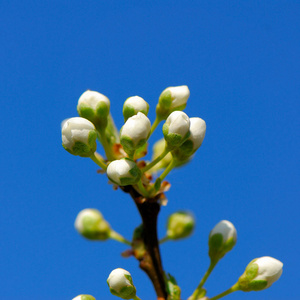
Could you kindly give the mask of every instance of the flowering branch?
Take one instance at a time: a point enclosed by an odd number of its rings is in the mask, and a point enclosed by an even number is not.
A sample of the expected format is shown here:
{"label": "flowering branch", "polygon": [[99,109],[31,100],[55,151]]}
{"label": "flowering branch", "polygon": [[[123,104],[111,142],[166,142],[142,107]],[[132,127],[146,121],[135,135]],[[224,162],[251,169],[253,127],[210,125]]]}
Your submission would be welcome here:
{"label": "flowering branch", "polygon": [[[204,120],[198,117],[190,118],[182,111],[185,107],[190,94],[188,86],[179,86],[166,88],[160,95],[156,109],[156,117],[152,126],[147,116],[149,108],[148,103],[139,96],[129,97],[125,102],[123,108],[124,124],[119,134],[110,113],[110,102],[108,98],[100,93],[87,90],[79,99],[77,109],[80,117],[71,118],[62,122],[62,146],[71,154],[90,158],[102,169],[100,173],[105,173],[115,188],[119,187],[131,196],[140,214],[143,224],[135,229],[132,242],[128,240],[120,234],[114,231],[98,210],[88,208],[81,211],[75,221],[75,227],[82,236],[90,240],[101,241],[111,239],[130,246],[132,248],[122,253],[124,257],[132,255],[139,261],[139,266],[149,277],[154,287],[158,300],[181,300],[181,290],[174,277],[164,271],[159,246],[157,231],[157,221],[161,206],[167,203],[164,193],[171,185],[164,180],[171,170],[189,162],[197,150],[202,144],[206,131],[206,124]],[[281,276],[283,264],[279,261],[271,257],[261,257],[251,261],[242,275],[234,286],[209,300],[216,300],[226,296],[235,291],[258,291],[268,288]],[[237,233],[233,224],[227,220],[223,220],[216,225],[210,233],[208,238],[210,265],[189,300],[208,300],[204,286],[215,266],[235,246],[237,239]],[[196,224],[193,215],[187,212],[181,211],[172,214],[168,219],[166,236],[159,242],[183,239],[191,234]],[[129,272],[121,268],[117,268],[111,272],[107,280],[111,294],[124,299],[141,300],[136,294],[136,290]],[[157,142],[154,146],[152,162],[139,161],[147,152],[147,141],[159,123],[165,119],[162,129],[164,139]],[[96,300],[92,295],[80,294],[72,300]],[[103,147],[106,158],[102,157],[97,151],[97,137]],[[156,171],[163,171],[160,175],[156,176]]]}

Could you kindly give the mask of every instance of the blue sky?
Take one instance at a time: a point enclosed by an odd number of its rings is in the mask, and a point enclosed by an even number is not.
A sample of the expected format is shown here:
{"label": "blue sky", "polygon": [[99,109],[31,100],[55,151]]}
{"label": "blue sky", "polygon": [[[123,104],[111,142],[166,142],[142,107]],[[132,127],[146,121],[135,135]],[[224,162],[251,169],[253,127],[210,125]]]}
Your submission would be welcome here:
{"label": "blue sky", "polygon": [[[98,208],[115,230],[130,238],[135,227],[140,224],[140,219],[132,200],[120,191],[113,191],[105,176],[97,174],[97,167],[91,160],[70,155],[61,146],[60,124],[63,119],[77,115],[76,106],[79,96],[87,89],[99,91],[110,98],[112,114],[118,127],[122,127],[122,104],[128,96],[139,95],[150,104],[149,118],[153,122],[158,95],[168,86],[188,84],[191,94],[185,111],[190,117],[199,116],[207,122],[206,137],[193,162],[167,176],[173,187],[167,194],[170,203],[160,211],[159,235],[164,236],[166,220],[169,214],[181,209],[193,211],[198,223],[193,237],[183,241],[166,243],[161,249],[164,268],[175,276],[182,289],[182,298],[186,299],[193,291],[208,266],[207,239],[209,232],[216,223],[225,218],[235,224],[238,234],[237,245],[219,264],[207,282],[208,296],[213,296],[234,284],[252,258],[268,255],[284,262],[283,276],[270,289],[256,293],[235,293],[224,299],[296,299],[299,274],[299,101],[300,5],[298,1],[52,1],[1,1],[0,70],[0,83],[2,96],[1,199],[0,220],[1,232],[0,265],[1,298],[21,300],[33,299],[56,300],[71,299],[80,293],[90,293],[98,299],[117,299],[109,293],[106,279],[113,268],[121,267],[131,271],[138,295],[144,300],[156,298],[151,284],[133,258],[124,259],[119,255],[127,247],[116,242],[92,243],[81,238],[74,229],[73,224],[78,211],[87,207]],[[150,144],[162,136],[160,127],[151,138]]]}

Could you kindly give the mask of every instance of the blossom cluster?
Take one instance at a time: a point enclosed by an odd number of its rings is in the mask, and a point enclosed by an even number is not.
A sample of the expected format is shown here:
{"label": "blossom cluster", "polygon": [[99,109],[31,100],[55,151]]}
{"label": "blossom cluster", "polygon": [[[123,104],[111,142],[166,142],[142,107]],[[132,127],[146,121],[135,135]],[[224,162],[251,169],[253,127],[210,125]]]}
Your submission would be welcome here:
{"label": "blossom cluster", "polygon": [[[202,143],[206,133],[206,124],[204,120],[198,117],[189,118],[182,110],[186,105],[190,92],[187,86],[168,87],[161,94],[156,109],[156,118],[152,125],[148,117],[149,105],[144,99],[138,96],[129,97],[124,103],[123,110],[124,124],[118,133],[110,112],[110,101],[106,96],[95,91],[88,90],[81,95],[78,101],[77,110],[80,116],[62,121],[62,145],[69,153],[83,157],[90,157],[105,171],[110,181],[116,185],[120,186],[133,185],[140,194],[146,197],[153,197],[158,193],[163,179],[171,169],[187,163]],[[149,163],[141,160],[147,153],[147,141],[161,121],[165,121],[162,128],[164,138],[154,146],[153,160]],[[163,168],[167,173],[163,174],[151,184],[149,180],[152,174]],[[97,148],[97,138],[102,145],[105,153],[105,158],[96,152]],[[162,147],[157,147],[158,143]]]}
{"label": "blossom cluster", "polygon": [[[75,117],[64,120],[61,125],[62,139],[62,144],[65,150],[74,155],[90,158],[101,168],[115,188],[119,187],[124,190],[129,186],[137,197],[136,204],[160,201],[158,205],[164,205],[164,193],[169,188],[169,184],[164,180],[171,170],[190,162],[196,152],[202,145],[206,132],[206,122],[198,117],[190,117],[184,112],[190,93],[188,86],[167,87],[160,95],[156,107],[156,117],[152,124],[148,117],[149,105],[141,96],[130,96],[123,104],[124,125],[118,131],[110,112],[110,100],[104,95],[95,91],[88,90],[81,95],[78,101],[77,110],[80,117]],[[268,288],[281,276],[283,264],[277,259],[267,256],[254,259],[249,263],[244,272],[233,286],[226,291],[214,297],[208,298],[203,286],[216,265],[227,253],[233,249],[237,241],[237,230],[229,220],[221,220],[211,231],[208,237],[208,255],[211,263],[199,284],[188,300],[216,300],[236,291],[258,291]],[[114,230],[97,209],[87,208],[79,213],[75,221],[75,227],[79,234],[88,240],[101,241],[112,239],[132,247],[123,253],[124,257],[132,255],[142,262],[148,255],[143,224],[135,229],[132,241],[128,240]],[[158,243],[184,239],[193,233],[195,225],[195,219],[192,213],[185,211],[177,211],[168,217],[166,234]],[[111,272],[107,280],[110,292],[114,295],[123,299],[131,299],[138,300],[131,276],[129,272],[121,268],[117,268]],[[180,300],[180,289],[173,276],[166,276],[162,270],[161,274],[154,273],[154,286],[160,274],[164,282],[168,296],[162,299]],[[163,138],[155,143],[153,147],[153,153],[151,161],[144,160],[148,150],[148,140],[161,122]],[[73,300],[96,300],[92,295],[77,295]],[[103,148],[103,155],[97,152],[99,142]],[[151,273],[148,268],[145,273]],[[161,262],[159,257],[156,263]]]}

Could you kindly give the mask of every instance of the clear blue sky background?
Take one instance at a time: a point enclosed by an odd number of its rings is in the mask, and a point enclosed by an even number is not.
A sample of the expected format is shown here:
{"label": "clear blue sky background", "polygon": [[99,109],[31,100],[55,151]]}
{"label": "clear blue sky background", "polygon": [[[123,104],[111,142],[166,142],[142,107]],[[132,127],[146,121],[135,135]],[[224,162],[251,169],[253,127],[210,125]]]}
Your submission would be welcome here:
{"label": "clear blue sky background", "polygon": [[[90,160],[69,155],[61,146],[60,124],[63,119],[77,115],[76,106],[79,96],[87,89],[96,90],[110,97],[112,113],[119,128],[122,126],[122,104],[127,97],[137,95],[144,97],[150,104],[149,118],[153,121],[155,117],[155,106],[160,93],[165,87],[186,84],[192,92],[185,112],[190,116],[199,116],[207,121],[207,132],[204,143],[191,164],[172,173],[168,178],[173,185],[168,194],[169,204],[161,210],[159,225],[160,237],[164,235],[167,215],[180,209],[192,210],[197,218],[197,227],[192,238],[180,242],[164,244],[161,250],[165,269],[176,277],[182,289],[182,298],[186,299],[194,289],[208,266],[207,249],[207,236],[212,227],[223,218],[234,222],[238,232],[238,244],[218,265],[206,284],[209,296],[213,296],[231,286],[243,272],[246,265],[254,258],[266,255],[276,257],[284,263],[283,277],[269,289],[262,292],[232,294],[224,299],[298,299],[299,273],[299,101],[300,1],[24,1],[1,1],[0,36],[1,135],[2,139],[1,155],[0,264],[1,299],[26,300],[30,299],[57,300],[71,299],[80,293],[91,293],[97,300],[117,299],[110,294],[106,282],[107,275],[117,266],[131,271],[139,296],[144,300],[155,298],[151,283],[138,267],[137,260],[119,257],[127,247],[111,240],[104,243],[91,243],[80,237],[74,229],[73,224],[78,211],[88,207],[98,208],[117,231],[130,238],[133,230],[141,221],[132,200],[120,191],[113,191],[105,175],[97,175],[97,166]],[[160,127],[151,139],[151,143],[162,136]]]}

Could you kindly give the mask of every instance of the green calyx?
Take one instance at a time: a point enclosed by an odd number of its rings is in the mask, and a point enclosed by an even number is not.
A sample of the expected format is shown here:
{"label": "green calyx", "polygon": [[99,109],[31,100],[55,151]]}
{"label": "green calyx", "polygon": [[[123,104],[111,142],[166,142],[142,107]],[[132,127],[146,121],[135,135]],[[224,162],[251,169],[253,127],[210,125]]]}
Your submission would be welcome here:
{"label": "green calyx", "polygon": [[[164,137],[164,138],[167,144],[168,149],[171,150],[180,146],[187,140],[190,135],[190,132],[188,131],[185,136],[183,136],[179,134],[173,133],[169,133],[169,125],[165,123],[164,124],[162,129]],[[190,144],[188,143],[185,147],[190,147]]]}
{"label": "green calyx", "polygon": [[144,146],[147,141],[147,139],[140,139],[135,145],[134,143],[130,137],[126,136],[121,136],[120,143],[122,144],[123,148],[128,155],[133,155],[135,151],[143,146]]}
{"label": "green calyx", "polygon": [[[128,119],[129,118],[135,115],[139,112],[140,112],[146,115],[147,117],[148,111],[148,110],[143,110],[145,109],[139,110],[135,109],[134,107],[128,104],[126,104],[125,106],[124,104],[123,111],[124,121],[125,123]],[[147,108],[149,109],[149,107]]]}
{"label": "green calyx", "polygon": [[89,216],[85,216],[82,221],[83,229],[81,233],[85,238],[92,240],[106,240],[110,237],[110,233],[111,229],[109,223],[104,220],[105,219],[95,220],[95,218]]}
{"label": "green calyx", "polygon": [[223,236],[221,233],[217,233],[215,234],[209,238],[209,255],[212,260],[218,259],[217,260],[221,259],[227,252],[228,252],[233,248],[236,242],[235,241],[233,237],[229,238],[225,243],[223,240]]}
{"label": "green calyx", "polygon": [[172,104],[172,96],[170,91],[165,91],[160,95],[158,103],[156,107],[156,112],[157,116],[161,119],[166,119],[171,112],[171,110],[170,108]]}
{"label": "green calyx", "polygon": [[83,157],[90,157],[96,150],[97,146],[96,141],[97,135],[96,131],[90,131],[88,136],[88,140],[87,144],[79,141],[76,141],[73,146],[72,149],[67,148],[64,144],[62,144],[65,150],[74,155],[77,155]]}
{"label": "green calyx", "polygon": [[161,107],[167,110],[170,109],[170,108],[172,104],[172,95],[170,91],[168,90],[165,91],[160,95],[159,100],[158,102]]}
{"label": "green calyx", "polygon": [[89,295],[81,295],[81,300],[96,300],[93,296]]}
{"label": "green calyx", "polygon": [[240,290],[245,291],[243,292],[255,291],[259,291],[265,289],[267,285],[268,284],[266,280],[255,280],[256,275],[257,277],[258,269],[258,265],[252,262],[256,261],[254,260],[250,262],[245,271],[243,275],[239,278],[238,283]]}
{"label": "green calyx", "polygon": [[181,290],[177,283],[175,278],[170,274],[166,275],[168,276],[165,275],[165,279],[168,296],[168,300],[180,300],[181,298]]}
{"label": "green calyx", "polygon": [[114,295],[123,299],[131,299],[135,297],[136,293],[136,288],[133,286],[125,286],[118,292],[115,290],[111,288],[110,287],[110,292]]}
{"label": "green calyx", "polygon": [[[112,182],[118,185],[123,186],[130,185],[134,185],[138,183],[141,178],[142,174],[141,170],[140,170],[136,164],[135,162],[134,165],[129,171],[127,175],[127,176],[120,177],[118,178],[119,182],[115,182],[112,178],[109,178]],[[124,160],[128,160],[134,162],[134,161],[129,158],[123,158]]]}
{"label": "green calyx", "polygon": [[170,216],[168,220],[167,227],[167,237],[174,240],[181,239],[189,236],[193,232],[195,224],[194,218],[189,213],[185,212],[177,212]]}
{"label": "green calyx", "polygon": [[82,117],[87,119],[93,123],[97,127],[105,128],[107,124],[107,120],[109,113],[110,107],[104,102],[100,102],[97,106],[96,110],[87,105],[82,103],[77,108],[78,114]]}
{"label": "green calyx", "polygon": [[172,152],[173,157],[176,161],[181,162],[186,162],[190,159],[194,152],[194,145],[192,141],[188,139],[179,147],[174,149]]}

